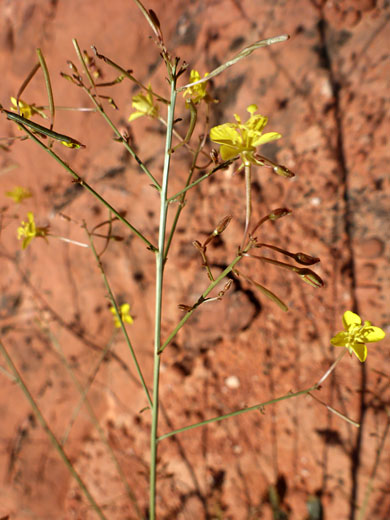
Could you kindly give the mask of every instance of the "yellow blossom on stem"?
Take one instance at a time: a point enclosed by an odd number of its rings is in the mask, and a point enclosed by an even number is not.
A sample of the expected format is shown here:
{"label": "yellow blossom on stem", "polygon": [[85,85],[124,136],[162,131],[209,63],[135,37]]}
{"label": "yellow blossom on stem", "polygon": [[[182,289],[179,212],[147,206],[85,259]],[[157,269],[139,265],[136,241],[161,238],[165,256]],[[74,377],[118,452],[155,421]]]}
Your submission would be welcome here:
{"label": "yellow blossom on stem", "polygon": [[346,347],[350,354],[354,353],[362,363],[365,361],[367,356],[367,350],[366,343],[376,342],[381,340],[385,337],[385,333],[381,328],[373,326],[370,321],[365,321],[363,325],[360,316],[350,311],[346,311],[343,316],[344,331],[338,333],[331,339],[331,343],[335,346]]}
{"label": "yellow blossom on stem", "polygon": [[[199,84],[189,87],[184,91],[183,96],[185,98],[186,102],[190,100],[195,104],[200,103],[203,99],[207,99],[209,101],[213,101],[211,97],[209,97],[206,91],[207,85],[207,81]],[[191,70],[189,83],[193,83],[198,81],[202,79],[198,71],[195,70]],[[204,76],[205,77],[209,76],[207,72]]]}
{"label": "yellow blossom on stem", "polygon": [[[47,117],[42,110],[37,108],[34,104],[31,105],[27,103],[20,99],[19,100],[19,111],[21,115],[27,119],[30,119],[33,115],[38,114],[46,119]],[[12,97],[10,97],[13,107],[11,107],[11,111],[17,112],[18,104],[16,98]]]}
{"label": "yellow blossom on stem", "polygon": [[[130,314],[130,305],[127,303],[123,303],[119,308],[121,318],[124,323],[127,323],[132,324],[134,320]],[[111,305],[110,310],[114,316],[114,324],[116,328],[120,328],[121,324],[116,312],[115,307]]]}
{"label": "yellow blossom on stem", "polygon": [[27,189],[23,187],[19,186],[15,186],[11,191],[5,192],[6,196],[13,199],[15,203],[19,203],[23,201],[25,199],[32,197],[32,193]]}
{"label": "yellow blossom on stem", "polygon": [[28,212],[27,217],[27,222],[22,221],[21,226],[17,230],[17,236],[19,240],[23,238],[22,249],[25,249],[34,238],[38,237],[45,238],[48,234],[49,228],[48,226],[44,227],[36,227],[34,216],[32,212]]}
{"label": "yellow blossom on stem", "polygon": [[149,84],[148,90],[146,95],[141,93],[133,96],[132,101],[132,105],[135,110],[130,116],[128,120],[131,121],[143,116],[148,116],[154,118],[159,118],[159,106],[154,99],[152,89]]}
{"label": "yellow blossom on stem", "polygon": [[213,127],[210,131],[210,139],[215,142],[221,145],[220,150],[221,157],[225,161],[232,159],[239,155],[243,162],[239,169],[240,170],[245,166],[249,166],[250,164],[263,165],[264,163],[255,157],[256,147],[280,138],[281,134],[274,132],[270,132],[263,134],[262,132],[268,121],[267,117],[255,113],[258,109],[257,105],[253,104],[247,107],[247,111],[251,114],[250,118],[243,124],[239,116],[235,114],[236,123],[227,123]]}

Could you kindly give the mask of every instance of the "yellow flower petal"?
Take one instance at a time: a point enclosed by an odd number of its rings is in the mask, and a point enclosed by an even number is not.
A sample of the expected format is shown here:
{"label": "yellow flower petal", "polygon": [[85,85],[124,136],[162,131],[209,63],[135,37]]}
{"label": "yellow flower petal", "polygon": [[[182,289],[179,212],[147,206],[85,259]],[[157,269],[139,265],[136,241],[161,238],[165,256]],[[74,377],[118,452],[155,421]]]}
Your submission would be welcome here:
{"label": "yellow flower petal", "polygon": [[351,311],[346,311],[343,316],[343,322],[345,329],[347,329],[352,325],[361,325],[361,317]]}
{"label": "yellow flower petal", "polygon": [[340,347],[344,347],[347,345],[348,341],[348,334],[345,332],[340,332],[336,334],[330,341],[332,344],[332,345]]}
{"label": "yellow flower petal", "polygon": [[229,123],[225,123],[225,124],[214,127],[210,130],[210,136],[211,140],[219,144],[236,143],[240,137],[237,132],[237,130],[233,124]]}
{"label": "yellow flower petal", "polygon": [[223,161],[227,161],[232,159],[239,155],[239,152],[237,147],[233,147],[228,145],[222,145],[220,149],[220,153],[223,160]]}
{"label": "yellow flower petal", "polygon": [[282,135],[276,132],[271,132],[263,134],[253,141],[253,146],[256,147],[263,144],[279,139],[283,136]]}
{"label": "yellow flower petal", "polygon": [[146,114],[143,112],[134,112],[129,116],[128,121],[132,121],[139,118],[140,117],[144,116]]}
{"label": "yellow flower petal", "polygon": [[351,347],[350,351],[351,351],[351,349],[361,362],[363,362],[366,360],[367,356],[367,348],[365,344],[361,343],[356,343]]}
{"label": "yellow flower petal", "polygon": [[376,342],[381,340],[385,338],[385,333],[381,328],[369,325],[366,329],[366,325],[364,328],[363,326],[364,337],[364,341],[369,342]]}

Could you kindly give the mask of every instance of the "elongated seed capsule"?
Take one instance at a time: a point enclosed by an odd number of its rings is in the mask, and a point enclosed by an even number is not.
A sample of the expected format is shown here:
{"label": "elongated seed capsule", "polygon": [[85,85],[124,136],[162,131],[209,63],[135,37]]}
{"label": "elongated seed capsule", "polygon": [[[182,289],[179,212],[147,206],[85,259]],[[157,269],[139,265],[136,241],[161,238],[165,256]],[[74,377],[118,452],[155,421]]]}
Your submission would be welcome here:
{"label": "elongated seed capsule", "polygon": [[26,126],[39,133],[52,138],[61,142],[65,146],[72,148],[77,148],[86,147],[82,143],[68,136],[56,132],[38,124],[16,113],[8,111],[2,108],[0,110],[5,113],[8,119],[14,121],[18,123]]}

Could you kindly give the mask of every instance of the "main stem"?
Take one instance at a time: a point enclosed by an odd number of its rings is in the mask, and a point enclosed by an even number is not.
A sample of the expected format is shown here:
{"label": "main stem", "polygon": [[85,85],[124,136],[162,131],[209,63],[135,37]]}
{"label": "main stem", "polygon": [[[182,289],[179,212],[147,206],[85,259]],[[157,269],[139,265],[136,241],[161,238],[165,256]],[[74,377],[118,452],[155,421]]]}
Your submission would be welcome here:
{"label": "main stem", "polygon": [[165,240],[167,213],[168,206],[167,193],[171,154],[173,123],[176,98],[176,66],[173,64],[171,74],[171,90],[170,103],[168,107],[167,127],[164,165],[160,196],[160,216],[158,250],[156,253],[156,297],[155,320],[154,353],[153,396],[151,435],[150,472],[150,503],[149,520],[155,520],[156,490],[156,471],[157,449],[157,436],[159,404],[159,386],[160,364],[160,357],[158,353],[161,345],[161,327],[162,299]]}

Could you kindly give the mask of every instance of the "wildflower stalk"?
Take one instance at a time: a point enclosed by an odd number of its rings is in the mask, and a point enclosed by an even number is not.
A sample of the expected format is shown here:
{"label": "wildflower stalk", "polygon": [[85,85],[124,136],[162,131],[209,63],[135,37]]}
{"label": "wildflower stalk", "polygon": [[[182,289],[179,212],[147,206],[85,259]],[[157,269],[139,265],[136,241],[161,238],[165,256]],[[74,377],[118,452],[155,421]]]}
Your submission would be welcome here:
{"label": "wildflower stalk", "polygon": [[49,72],[43,55],[41,49],[38,48],[36,52],[37,52],[39,62],[43,72],[49,103],[49,107],[51,123],[51,128],[53,127],[55,114],[55,106],[54,101]]}
{"label": "wildflower stalk", "polygon": [[308,395],[318,402],[324,406],[332,413],[336,415],[350,424],[358,428],[361,427],[359,423],[351,419],[345,415],[334,408],[327,404],[311,393],[309,391]]}
{"label": "wildflower stalk", "polygon": [[49,148],[28,129],[24,126],[20,125],[29,136],[32,139],[56,160],[67,172],[71,174],[76,181],[88,191],[105,206],[114,213],[117,218],[128,227],[130,228],[132,232],[144,242],[150,250],[154,251],[156,248],[148,239],[131,224],[97,192],[87,183],[67,164],[52,150]]}
{"label": "wildflower stalk", "polygon": [[149,406],[152,407],[152,403],[147,386],[145,381],[139,364],[133,347],[129,337],[122,319],[121,313],[113,294],[99,257],[94,246],[91,234],[87,231],[85,225],[84,227],[89,237],[90,245],[91,249],[93,253],[98,266],[101,272],[106,289],[111,303],[115,309],[117,317],[120,323],[121,328],[125,338],[126,343],[130,351],[138,376],[145,393]]}
{"label": "wildflower stalk", "polygon": [[202,78],[195,82],[189,83],[179,88],[178,92],[185,90],[190,87],[196,85],[200,84],[207,81],[223,72],[229,67],[233,65],[242,59],[250,55],[254,51],[262,47],[269,46],[276,43],[283,42],[289,39],[289,35],[286,34],[277,36],[258,41],[242,49],[239,53],[229,60],[217,68],[210,72],[207,77]]}
{"label": "wildflower stalk", "polygon": [[50,428],[47,422],[43,416],[38,405],[29,391],[6,349],[2,342],[0,340],[0,350],[7,364],[29,403],[39,422],[71,474],[76,481],[93,509],[101,520],[108,520],[95,500],[84,482],[75,469],[70,459],[69,459],[60,443]]}
{"label": "wildflower stalk", "polygon": [[333,371],[337,365],[341,360],[347,352],[347,350],[343,350],[339,355],[332,365],[330,367],[320,379],[316,385],[318,389]]}
{"label": "wildflower stalk", "polygon": [[[58,340],[50,330],[50,329],[44,331],[60,357],[62,363],[65,367],[75,387],[76,387],[82,398],[81,402],[85,407],[92,423],[97,431],[102,443],[106,448],[130,499],[132,502],[136,511],[138,518],[143,518],[136,497],[129,484],[126,476],[113,449],[110,444],[106,434],[100,424],[87,396],[88,388],[84,389],[74,372]],[[63,447],[68,437],[63,437],[61,441]]]}
{"label": "wildflower stalk", "polygon": [[88,248],[89,246],[86,244],[75,240],[60,236],[51,234],[50,232],[47,236],[49,236],[53,238],[57,238],[62,241],[68,243],[79,246],[80,247]]}
{"label": "wildflower stalk", "polygon": [[[168,253],[179,219],[181,213],[184,207],[185,203],[186,192],[184,191],[180,196],[179,201],[178,199],[179,206],[177,209],[167,242],[165,249],[164,258],[167,258]],[[204,144],[204,138],[199,144],[194,154],[189,174],[186,183],[186,188],[190,183],[196,166],[196,162]],[[170,201],[170,199],[167,199],[168,204]]]}
{"label": "wildflower stalk", "polygon": [[176,326],[175,328],[161,346],[159,351],[160,355],[176,335],[190,317],[196,308],[202,303],[208,295],[234,268],[238,262],[242,259],[243,253],[245,253],[250,246],[246,246],[248,247],[241,253],[241,251],[234,259],[218,277],[212,282],[211,282],[207,288],[201,295],[197,301],[192,307],[185,315]]}
{"label": "wildflower stalk", "polygon": [[170,76],[170,83],[171,87],[170,102],[168,106],[167,125],[163,174],[160,195],[160,216],[158,246],[156,253],[156,291],[155,314],[154,355],[153,392],[152,418],[150,444],[150,507],[149,512],[151,520],[155,520],[156,486],[157,439],[157,434],[159,410],[159,387],[160,365],[161,327],[163,278],[165,259],[165,237],[168,205],[167,194],[171,154],[174,113],[177,93],[176,90],[176,71],[177,63],[171,65]]}
{"label": "wildflower stalk", "polygon": [[200,177],[196,180],[181,190],[179,191],[168,199],[168,202],[174,202],[177,198],[191,189],[208,178],[212,175],[219,170],[226,168],[231,164],[231,160],[223,162],[215,167],[209,172]]}
{"label": "wildflower stalk", "polygon": [[[157,190],[160,190],[160,186],[158,182],[151,173],[128,143],[126,139],[122,135],[118,129],[112,121],[105,112],[101,105],[96,101],[96,97],[89,91],[91,90],[81,83],[80,84],[81,88],[84,90],[91,100],[94,105],[96,109],[102,116],[125,147],[130,154],[137,162],[140,167],[143,171],[150,179]],[[84,69],[88,72],[88,77],[92,87],[96,88],[92,78],[88,71],[88,67],[86,65],[84,59],[82,55],[76,39],[72,40],[78,57],[82,64]]]}
{"label": "wildflower stalk", "polygon": [[264,407],[281,401],[300,396],[301,395],[308,394],[316,389],[316,384],[315,386],[293,393],[289,393],[280,397],[261,403],[232,412],[199,422],[167,433],[159,437],[158,440],[159,442],[167,438],[177,434],[215,422],[217,422],[249,412],[259,410],[261,411]]}
{"label": "wildflower stalk", "polygon": [[241,248],[243,248],[245,244],[248,232],[251,216],[251,164],[245,164],[245,178],[246,200],[246,213],[245,226],[244,233],[242,241]]}

